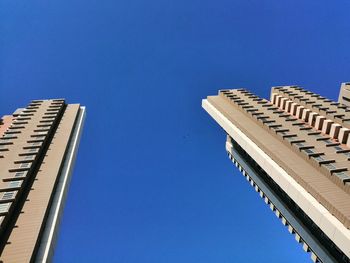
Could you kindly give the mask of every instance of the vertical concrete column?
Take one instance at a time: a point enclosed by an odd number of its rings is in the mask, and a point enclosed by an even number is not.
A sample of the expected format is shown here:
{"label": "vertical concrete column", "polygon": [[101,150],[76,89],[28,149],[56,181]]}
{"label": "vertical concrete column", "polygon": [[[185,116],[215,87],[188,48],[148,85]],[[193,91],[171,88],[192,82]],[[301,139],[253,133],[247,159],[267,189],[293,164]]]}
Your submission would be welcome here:
{"label": "vertical concrete column", "polygon": [[284,98],[280,95],[278,95],[276,101],[277,99],[276,103],[277,101],[277,106],[280,107],[281,99]]}
{"label": "vertical concrete column", "polygon": [[306,122],[308,122],[309,115],[311,111],[310,109],[304,109],[303,113],[301,118]]}
{"label": "vertical concrete column", "polygon": [[288,99],[287,98],[283,98],[281,99],[280,108],[284,110],[285,108],[285,104]]}
{"label": "vertical concrete column", "polygon": [[272,93],[271,96],[270,100],[274,105],[276,102],[277,93]]}
{"label": "vertical concrete column", "polygon": [[326,134],[329,134],[330,132],[331,126],[334,122],[331,120],[328,119],[324,121],[322,127],[322,132]]}
{"label": "vertical concrete column", "polygon": [[303,106],[299,106],[297,107],[296,116],[297,118],[301,119],[303,111],[304,111],[305,107]]}
{"label": "vertical concrete column", "polygon": [[339,132],[338,139],[340,143],[347,143],[350,131],[348,128],[340,128]]}
{"label": "vertical concrete column", "polygon": [[290,100],[289,99],[286,103],[285,111],[286,110],[288,112],[290,112],[291,106],[291,104],[294,102]]}
{"label": "vertical concrete column", "polygon": [[291,106],[290,114],[294,115],[295,117],[297,106],[299,105],[296,103],[292,103]]}
{"label": "vertical concrete column", "polygon": [[309,115],[309,120],[308,122],[310,126],[314,126],[315,121],[317,116],[319,116],[319,114],[314,112],[311,112]]}
{"label": "vertical concrete column", "polygon": [[323,129],[322,128],[323,122],[327,119],[323,116],[317,116],[316,119],[314,127],[319,130]]}
{"label": "vertical concrete column", "polygon": [[339,132],[342,126],[340,124],[334,123],[331,126],[330,132],[330,136],[335,139],[338,139]]}

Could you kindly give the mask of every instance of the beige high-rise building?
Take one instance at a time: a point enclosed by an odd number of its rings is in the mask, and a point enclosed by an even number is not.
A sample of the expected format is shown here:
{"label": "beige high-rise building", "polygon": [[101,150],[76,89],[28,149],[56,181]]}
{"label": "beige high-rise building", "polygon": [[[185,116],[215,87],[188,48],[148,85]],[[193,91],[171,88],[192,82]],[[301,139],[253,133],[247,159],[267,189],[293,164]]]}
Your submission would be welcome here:
{"label": "beige high-rise building", "polygon": [[85,116],[85,108],[77,104],[66,104],[64,99],[52,99],[50,100],[34,100],[27,107],[18,109],[11,115],[4,116],[0,120],[0,242],[0,262],[49,262],[53,252],[56,235],[73,167]]}
{"label": "beige high-rise building", "polygon": [[285,86],[272,88],[270,101],[259,97],[244,89],[222,90],[215,96],[210,96],[202,101],[202,106],[216,121],[227,133],[226,148],[229,157],[239,169],[250,184],[287,228],[289,232],[295,235],[296,241],[302,244],[303,249],[311,254],[311,259],[315,262],[350,262],[350,125],[350,83],[343,83],[341,89],[338,103],[297,86]]}

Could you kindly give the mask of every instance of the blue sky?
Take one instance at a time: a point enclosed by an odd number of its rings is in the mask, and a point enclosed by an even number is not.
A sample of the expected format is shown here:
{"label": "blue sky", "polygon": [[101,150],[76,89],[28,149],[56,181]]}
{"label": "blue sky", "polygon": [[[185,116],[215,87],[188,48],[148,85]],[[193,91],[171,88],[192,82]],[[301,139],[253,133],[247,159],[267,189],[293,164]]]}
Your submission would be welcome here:
{"label": "blue sky", "polygon": [[54,262],[121,262],[125,263],[220,262],[295,262],[310,262],[308,256],[229,161],[224,150],[225,134],[201,108],[201,98],[216,94],[218,89],[246,87],[261,96],[268,97],[271,86],[297,84],[333,99],[337,98],[340,82],[350,81],[350,24],[348,20],[349,1],[308,1],[220,0],[216,1],[160,0],[149,1],[133,0],[73,0],[33,1],[1,0],[0,8],[0,114],[10,113],[18,106],[26,105],[30,99],[64,97],[71,103],[79,102],[87,107],[86,124],[60,230]]}

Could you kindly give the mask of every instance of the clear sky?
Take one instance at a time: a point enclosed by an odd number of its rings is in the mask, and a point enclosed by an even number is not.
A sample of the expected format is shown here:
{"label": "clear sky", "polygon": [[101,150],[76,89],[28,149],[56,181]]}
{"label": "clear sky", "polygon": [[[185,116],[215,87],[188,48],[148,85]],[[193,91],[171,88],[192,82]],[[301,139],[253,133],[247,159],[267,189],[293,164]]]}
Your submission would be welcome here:
{"label": "clear sky", "polygon": [[336,100],[341,82],[350,81],[350,44],[349,1],[328,1],[200,0],[64,0],[38,1],[1,0],[0,8],[0,114],[10,113],[18,106],[24,106],[32,99],[63,97],[70,103],[79,102],[87,107],[87,119],[61,225],[54,262],[184,263],[269,262],[309,262],[309,257],[230,162],[225,153],[225,133],[201,107],[201,98],[216,94],[218,89],[245,87],[263,97],[269,97],[270,86],[296,84]]}

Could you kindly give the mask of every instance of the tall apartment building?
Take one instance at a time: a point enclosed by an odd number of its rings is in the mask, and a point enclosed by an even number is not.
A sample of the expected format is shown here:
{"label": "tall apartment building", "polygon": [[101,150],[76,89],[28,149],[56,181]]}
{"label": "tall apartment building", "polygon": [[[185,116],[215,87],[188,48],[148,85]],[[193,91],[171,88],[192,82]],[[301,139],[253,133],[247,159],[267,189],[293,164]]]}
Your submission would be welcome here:
{"label": "tall apartment building", "polygon": [[221,90],[217,96],[209,96],[201,102],[203,107],[225,131],[227,135],[226,148],[229,157],[265,202],[288,229],[303,246],[304,250],[311,253],[311,259],[315,262],[350,262],[350,134],[350,83],[343,83],[341,89],[338,103],[297,86],[285,86],[272,88],[270,101],[263,99],[244,89],[226,90]]}
{"label": "tall apartment building", "polygon": [[85,108],[77,104],[66,104],[64,99],[52,99],[50,100],[34,100],[25,108],[17,109],[13,114],[2,117],[0,123],[0,262],[48,262],[52,256],[55,238],[76,155],[85,115]]}

